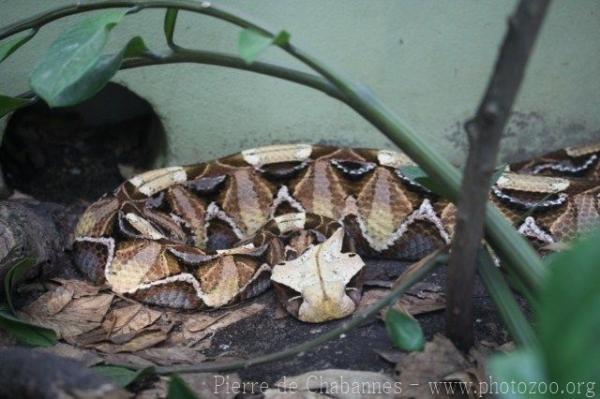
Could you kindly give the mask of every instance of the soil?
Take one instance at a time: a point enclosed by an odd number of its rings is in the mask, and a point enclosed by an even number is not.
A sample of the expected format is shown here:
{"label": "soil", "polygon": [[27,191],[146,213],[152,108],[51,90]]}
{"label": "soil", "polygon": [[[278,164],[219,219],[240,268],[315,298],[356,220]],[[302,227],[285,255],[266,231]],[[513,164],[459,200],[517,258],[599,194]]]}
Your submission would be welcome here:
{"label": "soil", "polygon": [[[297,375],[308,371],[334,368],[342,369],[369,370],[393,375],[394,365],[383,358],[378,352],[392,356],[396,359],[403,354],[398,350],[394,349],[387,335],[383,321],[376,319],[334,340],[317,347],[312,351],[288,360],[253,367],[238,372],[242,380],[272,383],[284,376]],[[277,320],[276,315],[277,304],[273,293],[269,291],[256,300],[268,304],[269,311],[243,320],[218,332],[213,339],[212,353],[239,358],[247,358],[284,349],[302,343],[339,326],[344,321],[336,321],[317,325],[304,323],[289,317]],[[501,344],[507,342],[508,336],[491,300],[487,296],[481,282],[477,281],[474,295],[475,313],[475,340]],[[444,311],[440,311],[417,316],[428,341],[437,333],[444,333],[445,323]],[[385,266],[403,270],[406,265],[399,262],[368,261],[367,267],[371,269]],[[446,272],[443,267],[424,281],[445,286]],[[226,348],[231,353],[223,353]]]}
{"label": "soil", "polygon": [[[111,191],[124,180],[116,166],[122,161],[136,159],[136,167],[142,167],[149,162],[143,156],[143,140],[131,132],[142,132],[146,122],[143,118],[94,129],[84,128],[72,114],[54,114],[41,107],[31,121],[31,115],[20,116],[23,120],[13,119],[7,137],[0,153],[4,173],[9,185],[42,201],[54,201],[68,206],[78,202],[95,200],[105,192]],[[281,377],[294,375],[313,370],[333,368],[381,371],[393,375],[394,366],[377,353],[402,355],[390,345],[382,320],[376,319],[309,352],[290,359],[238,371],[242,380],[273,383]],[[277,318],[277,302],[271,291],[254,300],[267,304],[267,313],[262,312],[221,330],[214,337],[208,355],[247,358],[284,349],[303,342],[338,326],[341,320],[317,325],[300,322],[290,317]],[[477,340],[501,344],[509,339],[496,310],[481,284],[478,280],[474,294],[475,308],[475,335]],[[373,278],[389,278],[400,273],[407,264],[399,262],[370,260],[367,269]],[[417,316],[428,340],[444,330],[445,319],[443,311]],[[446,272],[443,267],[425,281],[445,287]],[[123,134],[132,136],[125,140]]]}

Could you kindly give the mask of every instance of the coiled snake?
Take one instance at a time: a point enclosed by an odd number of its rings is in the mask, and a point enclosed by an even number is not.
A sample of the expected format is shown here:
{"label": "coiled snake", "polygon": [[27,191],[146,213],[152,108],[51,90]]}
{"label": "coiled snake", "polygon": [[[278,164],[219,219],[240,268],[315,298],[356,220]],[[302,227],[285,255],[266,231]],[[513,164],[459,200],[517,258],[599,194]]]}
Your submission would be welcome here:
{"label": "coiled snake", "polygon": [[[300,144],[260,147],[202,164],[153,170],[132,178],[88,207],[77,224],[74,251],[77,265],[88,278],[97,283],[107,282],[113,291],[131,296],[145,303],[184,309],[217,308],[256,296],[273,284],[279,299],[290,314],[306,322],[320,322],[345,317],[354,312],[362,292],[361,279],[364,263],[361,256],[409,260],[419,259],[448,242],[453,234],[455,206],[403,174],[403,167],[415,164],[403,154],[386,150],[356,149]],[[569,240],[599,224],[600,144],[581,148],[564,150],[534,161],[512,166],[513,172],[505,172],[493,187],[490,198],[515,225],[538,248]]]}

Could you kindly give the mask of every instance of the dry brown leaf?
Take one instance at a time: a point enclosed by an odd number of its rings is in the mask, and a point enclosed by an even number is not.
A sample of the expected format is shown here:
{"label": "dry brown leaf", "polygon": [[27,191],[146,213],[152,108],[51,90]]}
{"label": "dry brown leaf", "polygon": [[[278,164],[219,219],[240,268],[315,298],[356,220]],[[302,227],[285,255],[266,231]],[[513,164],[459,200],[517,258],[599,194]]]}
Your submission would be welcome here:
{"label": "dry brown leaf", "polygon": [[411,295],[404,295],[398,300],[394,306],[401,309],[405,309],[412,315],[416,315],[423,314],[445,309],[446,305],[446,301],[444,295],[440,294],[432,293],[423,297],[419,297]]}
{"label": "dry brown leaf", "polygon": [[73,291],[73,298],[79,298],[85,296],[94,296],[98,294],[101,289],[103,289],[103,286],[96,286],[84,281],[79,280],[67,279],[63,279],[57,278],[52,280],[59,283],[63,286]]}
{"label": "dry brown leaf", "polygon": [[96,349],[106,353],[136,352],[148,348],[152,347],[166,340],[169,332],[159,329],[150,329],[141,332],[134,337],[121,344],[110,343],[106,342],[93,345]]}
{"label": "dry brown leaf", "polygon": [[90,367],[97,364],[103,362],[103,359],[94,352],[90,350],[86,350],[67,344],[59,342],[53,346],[45,348],[38,348],[34,349],[40,351],[53,354],[62,357],[68,358],[82,362],[86,367]]}
{"label": "dry brown leaf", "polygon": [[407,355],[396,365],[397,381],[402,383],[402,391],[399,397],[404,398],[440,398],[439,393],[437,396],[433,395],[428,382],[433,381],[443,381],[446,377],[469,370],[472,367],[459,350],[444,336],[437,334],[432,340],[426,344],[423,352],[414,352]]}
{"label": "dry brown leaf", "polygon": [[353,253],[342,253],[344,234],[343,228],[339,228],[331,236],[321,243],[311,247],[300,256],[292,260],[285,261],[273,267],[271,278],[273,282],[289,288],[302,295],[302,301],[298,310],[298,319],[303,321],[316,323],[343,318],[353,313],[356,309],[356,304],[348,294],[346,288],[352,278],[362,270],[365,264],[361,257]]}
{"label": "dry brown leaf", "polygon": [[102,324],[103,328],[111,335],[135,333],[153,324],[160,317],[162,313],[139,304],[134,304],[117,309],[111,310]]}
{"label": "dry brown leaf", "polygon": [[96,343],[108,340],[108,334],[101,326],[95,329],[79,335],[73,338],[71,341],[78,346],[85,347],[89,347]]}
{"label": "dry brown leaf", "polygon": [[357,311],[357,313],[363,312],[375,303],[379,301],[389,294],[390,290],[386,289],[371,289],[364,292],[361,298]]}
{"label": "dry brown leaf", "polygon": [[[375,398],[392,398],[397,391],[394,380],[390,377],[380,373],[365,371],[346,370],[336,369],[329,369],[325,370],[313,371],[292,377],[284,377],[274,384],[274,387],[298,392],[317,391],[324,393],[329,397],[344,399],[359,399],[364,397]],[[302,398],[310,398],[315,397],[309,394],[300,396]],[[281,396],[287,398],[289,396]]]}
{"label": "dry brown leaf", "polygon": [[203,351],[208,349],[212,347],[212,337],[208,337],[198,342],[199,341],[194,342],[190,345],[188,347],[192,348],[195,350],[199,351]]}
{"label": "dry brown leaf", "polygon": [[217,315],[202,313],[191,315],[184,321],[182,329],[183,340],[197,342],[209,336],[212,336],[215,332],[260,312],[265,308],[265,304],[254,303],[239,308],[233,309],[227,313]]}
{"label": "dry brown leaf", "polygon": [[[408,293],[404,295],[396,302],[394,306],[398,307],[414,316],[444,309],[446,305],[445,297],[442,292],[436,292],[427,290],[423,290],[416,294],[412,293]],[[363,311],[389,294],[391,290],[385,289],[372,289],[365,292],[362,297],[361,301],[359,305],[358,311]]]}
{"label": "dry brown leaf", "polygon": [[110,294],[103,294],[96,296],[84,297],[72,300],[57,313],[50,313],[60,306],[53,302],[53,298],[57,296],[67,298],[63,287],[57,287],[57,288],[41,296],[35,301],[22,309],[19,313],[20,317],[27,321],[52,329],[56,332],[58,336],[67,339],[71,338],[99,327],[101,322],[109,308],[114,295]]}
{"label": "dry brown leaf", "polygon": [[42,295],[40,298],[46,296],[39,304],[43,304],[48,315],[54,315],[62,310],[72,300],[73,296],[73,291],[63,286],[60,286],[47,293]]}
{"label": "dry brown leaf", "polygon": [[135,354],[155,364],[163,366],[169,366],[175,364],[190,364],[204,362],[207,358],[196,350],[187,347],[177,346],[173,346],[171,347],[167,347],[151,348],[140,351]]}
{"label": "dry brown leaf", "polygon": [[223,314],[216,316],[209,314],[198,314],[192,315],[185,321],[183,326],[184,330],[192,334],[200,332],[205,330],[209,327],[213,325],[218,321],[222,319],[227,316],[227,313],[223,313]]}
{"label": "dry brown leaf", "polygon": [[126,365],[137,368],[143,368],[152,366],[156,366],[154,363],[133,353],[109,353],[104,356],[104,361],[109,364],[115,364]]}

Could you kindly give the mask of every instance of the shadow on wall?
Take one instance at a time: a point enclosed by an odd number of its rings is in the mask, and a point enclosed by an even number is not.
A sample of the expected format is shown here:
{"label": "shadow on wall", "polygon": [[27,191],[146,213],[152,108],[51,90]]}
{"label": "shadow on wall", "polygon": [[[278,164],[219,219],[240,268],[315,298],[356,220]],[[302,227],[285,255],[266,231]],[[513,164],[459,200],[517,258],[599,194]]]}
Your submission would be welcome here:
{"label": "shadow on wall", "polygon": [[70,203],[79,199],[94,200],[106,192],[111,191],[132,174],[163,165],[167,142],[164,129],[157,115],[147,101],[121,85],[110,83],[92,99],[73,107],[50,109],[45,103],[40,102],[15,112],[8,122],[0,150],[0,163],[7,184],[12,188],[33,196],[37,199],[62,203]]}

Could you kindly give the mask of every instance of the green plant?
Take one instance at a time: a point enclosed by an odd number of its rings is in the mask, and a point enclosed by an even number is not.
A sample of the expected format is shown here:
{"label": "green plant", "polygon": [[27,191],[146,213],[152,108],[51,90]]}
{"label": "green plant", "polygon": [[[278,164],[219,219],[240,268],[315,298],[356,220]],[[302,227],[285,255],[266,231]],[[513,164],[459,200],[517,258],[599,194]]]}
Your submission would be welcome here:
{"label": "green plant", "polygon": [[[4,292],[6,304],[0,302],[0,325],[6,332],[20,343],[31,346],[53,346],[57,341],[57,337],[54,331],[49,329],[32,324],[20,319],[15,312],[12,299],[12,294],[16,284],[22,280],[27,273],[28,269],[36,264],[37,260],[31,257],[24,257],[15,260],[7,266],[7,271],[4,277]],[[10,253],[7,257],[11,257]]]}
{"label": "green plant", "polygon": [[198,398],[191,388],[190,388],[180,376],[173,374],[170,379],[168,388],[167,399],[196,399]]}
{"label": "green plant", "polygon": [[512,386],[506,393],[500,392],[505,398],[521,398],[535,395],[532,389],[537,389],[538,393],[535,397],[549,397],[558,395],[562,397],[594,397],[600,381],[600,347],[597,342],[600,337],[600,292],[597,285],[600,280],[600,268],[597,263],[600,258],[600,230],[590,236],[575,243],[572,248],[551,258],[548,266],[550,273],[542,288],[538,305],[535,310],[538,327],[539,341],[517,351],[506,355],[497,355],[490,363],[490,369],[497,382]]}
{"label": "green plant", "polygon": [[154,367],[148,367],[134,370],[125,367],[108,365],[94,366],[93,370],[103,375],[122,387],[126,387],[148,375],[152,375],[154,372]]}
{"label": "green plant", "polygon": [[387,332],[394,345],[398,348],[405,351],[420,351],[424,348],[425,340],[421,327],[417,320],[408,313],[404,311],[399,311],[394,308],[390,308],[385,315],[385,323]]}
{"label": "green plant", "polygon": [[1,304],[0,305],[0,327],[5,330],[8,334],[14,338],[20,343],[31,346],[53,346],[57,341],[57,337],[53,330],[34,325],[19,319],[10,312],[8,308]]}

